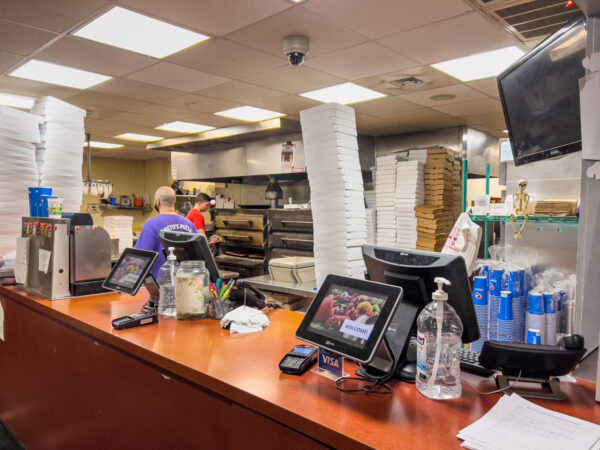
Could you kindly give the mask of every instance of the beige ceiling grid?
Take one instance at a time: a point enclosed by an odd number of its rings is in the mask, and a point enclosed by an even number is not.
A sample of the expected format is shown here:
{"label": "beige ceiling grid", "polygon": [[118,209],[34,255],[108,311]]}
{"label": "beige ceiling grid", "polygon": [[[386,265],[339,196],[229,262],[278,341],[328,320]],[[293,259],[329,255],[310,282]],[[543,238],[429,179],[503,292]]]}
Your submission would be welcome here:
{"label": "beige ceiling grid", "polygon": [[[145,151],[145,144],[116,140],[114,136],[127,132],[174,138],[178,133],[156,130],[156,126],[177,120],[218,127],[234,125],[240,121],[213,115],[218,111],[248,105],[281,112],[295,119],[299,111],[319,104],[298,94],[349,81],[389,95],[381,99],[354,104],[359,132],[380,135],[459,125],[470,125],[501,137],[504,125],[495,79],[485,79],[464,83],[430,67],[432,63],[511,45],[527,46],[470,0],[309,0],[296,4],[287,0],[258,0],[250,2],[235,0],[126,0],[119,2],[96,0],[0,0],[0,92],[36,97],[51,95],[87,109],[86,128],[94,140],[125,144],[124,150],[94,150],[95,155],[139,159],[165,156],[167,152]],[[115,6],[120,6],[210,36],[208,40],[162,59],[158,59],[77,37],[69,34]],[[111,76],[110,80],[84,90],[75,89],[12,77],[6,74],[32,58]],[[310,39],[310,52],[303,67],[290,67],[282,51],[282,38],[289,34],[306,34]],[[412,77],[419,79],[417,86],[401,81]]]}

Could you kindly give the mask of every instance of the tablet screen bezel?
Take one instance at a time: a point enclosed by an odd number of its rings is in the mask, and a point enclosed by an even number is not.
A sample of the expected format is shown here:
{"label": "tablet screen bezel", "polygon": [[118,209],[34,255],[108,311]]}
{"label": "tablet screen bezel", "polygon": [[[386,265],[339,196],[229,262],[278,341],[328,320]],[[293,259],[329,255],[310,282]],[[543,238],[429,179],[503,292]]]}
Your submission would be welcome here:
{"label": "tablet screen bezel", "polygon": [[[110,273],[103,283],[103,287],[110,290],[113,290],[125,293],[129,295],[136,295],[154,264],[157,258],[158,254],[157,252],[131,248],[127,248],[123,252],[117,262],[113,267]],[[150,258],[148,263],[140,273],[133,287],[129,288],[113,281],[112,279],[123,263],[124,259],[129,256],[134,256],[146,258]]]}

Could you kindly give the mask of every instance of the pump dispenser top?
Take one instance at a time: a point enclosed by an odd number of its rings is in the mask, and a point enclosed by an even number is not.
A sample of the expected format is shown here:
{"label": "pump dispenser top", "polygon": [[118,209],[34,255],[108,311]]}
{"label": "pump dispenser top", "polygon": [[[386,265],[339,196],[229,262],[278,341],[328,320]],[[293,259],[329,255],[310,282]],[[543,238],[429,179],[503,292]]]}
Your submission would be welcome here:
{"label": "pump dispenser top", "polygon": [[[175,247],[168,247],[169,254],[167,257],[167,261],[176,261],[176,257],[174,254]],[[437,278],[436,279],[437,281]]]}
{"label": "pump dispenser top", "polygon": [[444,291],[443,287],[444,285],[448,286],[452,285],[450,281],[442,277],[435,277],[434,282],[438,285],[438,289],[432,294],[432,299],[438,301],[446,301],[448,300],[448,296],[447,292]]}

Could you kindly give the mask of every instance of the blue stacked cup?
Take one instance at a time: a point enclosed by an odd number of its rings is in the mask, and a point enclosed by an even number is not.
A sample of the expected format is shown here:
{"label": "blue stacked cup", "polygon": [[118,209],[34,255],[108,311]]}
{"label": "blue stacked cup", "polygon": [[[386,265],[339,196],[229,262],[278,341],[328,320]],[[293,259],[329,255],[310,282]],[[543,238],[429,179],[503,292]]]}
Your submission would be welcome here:
{"label": "blue stacked cup", "polygon": [[498,340],[497,336],[498,318],[500,302],[500,294],[502,290],[502,280],[504,272],[502,269],[494,269],[490,271],[489,282],[488,298],[490,311],[489,316],[490,320],[489,321],[489,340]]}
{"label": "blue stacked cup", "polygon": [[503,342],[514,342],[513,332],[514,326],[514,321],[512,307],[513,300],[511,291],[506,291],[501,291],[498,319],[498,341]]}
{"label": "blue stacked cup", "polygon": [[526,343],[528,344],[537,345],[541,345],[541,341],[540,330],[531,328],[527,330]]}
{"label": "blue stacked cup", "polygon": [[547,292],[543,294],[545,326],[545,330],[543,342],[546,345],[556,345],[557,341],[557,296],[552,292]]}
{"label": "blue stacked cup", "polygon": [[481,352],[482,347],[485,340],[488,340],[489,332],[489,308],[487,286],[487,277],[483,276],[474,276],[473,291],[473,301],[478,322],[481,338],[471,344],[471,350],[478,352]]}
{"label": "blue stacked cup", "polygon": [[521,292],[520,294],[521,285],[520,274],[519,270],[512,270],[508,272],[507,281],[507,290],[512,293],[513,330],[512,335],[514,341],[521,341],[524,330],[524,309],[522,315],[519,309],[521,305],[520,302]]}
{"label": "blue stacked cup", "polygon": [[519,317],[519,321],[521,324],[520,330],[515,337],[520,341],[525,342],[526,338],[526,332],[525,321],[528,289],[526,277],[526,273],[524,269],[519,269],[520,292],[520,296],[518,302],[518,307],[516,313]]}
{"label": "blue stacked cup", "polygon": [[527,330],[533,329],[539,331],[540,339],[542,343],[545,342],[545,327],[544,304],[542,293],[531,291],[528,295],[527,303],[526,324]]}

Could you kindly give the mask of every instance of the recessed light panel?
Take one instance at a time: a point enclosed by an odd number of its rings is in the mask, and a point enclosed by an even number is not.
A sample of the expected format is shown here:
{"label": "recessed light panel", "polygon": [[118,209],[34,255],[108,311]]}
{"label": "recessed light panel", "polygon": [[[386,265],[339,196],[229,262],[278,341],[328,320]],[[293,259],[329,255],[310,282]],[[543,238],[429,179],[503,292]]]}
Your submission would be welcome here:
{"label": "recessed light panel", "polygon": [[31,60],[21,66],[8,75],[53,84],[81,89],[85,89],[111,79],[111,77],[91,72],[60,65],[37,60]]}
{"label": "recessed light panel", "polygon": [[431,66],[464,82],[491,77],[495,77],[501,73],[524,54],[524,51],[515,46],[495,50],[476,54],[464,57],[433,64]]}
{"label": "recessed light panel", "polygon": [[386,97],[387,95],[352,83],[348,82],[300,94],[301,96],[316,100],[325,103],[330,103],[351,104]]}
{"label": "recessed light panel", "polygon": [[[124,146],[125,145],[110,143],[100,142],[94,141],[90,141],[90,145],[92,148],[109,149],[114,149],[123,148]],[[83,146],[87,149],[87,142],[84,142]]]}
{"label": "recessed light panel", "polygon": [[73,35],[157,58],[163,58],[198,43],[209,39],[209,37],[117,6],[75,32]]}
{"label": "recessed light panel", "polygon": [[176,122],[167,123],[160,126],[156,127],[156,129],[167,131],[185,133],[198,133],[214,129],[216,127],[207,126],[199,124],[192,123],[179,121],[174,121]]}
{"label": "recessed light panel", "polygon": [[119,139],[132,141],[143,142],[151,142],[156,141],[164,139],[161,137],[146,135],[131,133],[125,133],[117,136],[114,136],[114,138]]}
{"label": "recessed light panel", "polygon": [[249,106],[243,106],[215,113],[214,114],[219,116],[251,122],[257,122],[261,121],[285,116],[286,114]]}
{"label": "recessed light panel", "polygon": [[35,98],[17,95],[4,93],[0,93],[0,105],[10,106],[13,107],[27,109],[31,109],[35,101]]}

